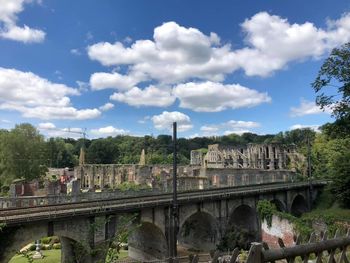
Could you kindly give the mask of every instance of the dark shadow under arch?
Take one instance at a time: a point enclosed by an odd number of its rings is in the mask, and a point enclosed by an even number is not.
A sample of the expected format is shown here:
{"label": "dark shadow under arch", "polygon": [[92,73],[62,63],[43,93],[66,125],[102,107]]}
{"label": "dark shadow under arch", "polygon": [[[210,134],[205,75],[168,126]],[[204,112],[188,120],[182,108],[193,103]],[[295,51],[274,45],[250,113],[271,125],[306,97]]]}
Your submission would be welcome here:
{"label": "dark shadow under arch", "polygon": [[218,243],[219,239],[219,232],[217,224],[215,219],[211,214],[204,212],[200,211],[193,214],[186,219],[180,228],[178,235],[179,244],[186,248],[190,248],[202,251],[209,251],[216,248],[216,244]]}
{"label": "dark shadow under arch", "polygon": [[275,205],[277,210],[281,212],[287,212],[287,211],[286,207],[284,203],[278,199],[274,199],[270,201],[271,203]]}
{"label": "dark shadow under arch", "polygon": [[147,222],[142,222],[141,225],[134,230],[129,237],[128,241],[129,257],[138,260],[143,261],[148,260],[165,259],[168,255],[168,251],[167,242],[165,237],[162,231],[155,225],[151,223]]}
{"label": "dark shadow under arch", "polygon": [[299,217],[304,213],[308,211],[308,205],[306,200],[302,195],[298,194],[293,200],[292,202],[291,209],[291,214],[297,217]]}
{"label": "dark shadow under arch", "polygon": [[260,237],[259,224],[257,212],[254,209],[247,205],[240,205],[233,211],[230,217],[225,234],[220,245],[220,249],[225,250],[231,250],[237,247],[247,249],[250,247],[251,242],[259,241]]}

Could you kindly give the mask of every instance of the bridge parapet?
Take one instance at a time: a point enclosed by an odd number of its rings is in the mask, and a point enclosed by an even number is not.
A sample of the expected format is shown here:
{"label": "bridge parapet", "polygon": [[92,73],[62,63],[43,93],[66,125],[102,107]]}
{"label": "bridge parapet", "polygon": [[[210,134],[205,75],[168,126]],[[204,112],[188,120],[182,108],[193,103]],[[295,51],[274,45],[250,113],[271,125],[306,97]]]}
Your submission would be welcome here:
{"label": "bridge parapet", "polygon": [[[149,189],[132,190],[124,191],[117,189],[99,192],[82,192],[77,194],[38,196],[28,196],[6,197],[0,197],[0,209],[28,207],[44,206],[49,205],[64,204],[80,202],[86,202],[90,201],[111,199],[131,197],[139,197],[155,195],[161,195],[171,193],[171,188],[167,189],[147,188]],[[287,176],[279,176],[281,177],[271,176],[265,177],[258,180],[243,180],[244,176],[242,178],[231,181],[227,184],[217,186],[213,184],[202,189],[196,189],[184,187],[179,186],[178,192],[185,192],[197,190],[205,190],[216,189],[219,187],[223,188],[230,187],[235,187],[273,184],[290,182],[292,183],[295,177]]]}

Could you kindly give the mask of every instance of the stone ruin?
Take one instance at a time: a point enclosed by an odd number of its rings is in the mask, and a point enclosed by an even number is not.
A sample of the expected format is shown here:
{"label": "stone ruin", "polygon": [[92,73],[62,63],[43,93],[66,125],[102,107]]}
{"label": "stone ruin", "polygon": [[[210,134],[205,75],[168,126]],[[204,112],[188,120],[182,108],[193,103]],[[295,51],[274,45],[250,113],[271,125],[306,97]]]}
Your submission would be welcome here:
{"label": "stone ruin", "polygon": [[[233,186],[288,181],[293,181],[296,175],[292,169],[294,157],[297,153],[294,145],[286,146],[279,144],[250,144],[243,146],[226,146],[214,144],[209,146],[206,153],[202,150],[197,150],[191,151],[191,161],[190,165],[178,166],[177,170],[178,182],[178,188],[182,190],[197,189],[202,189],[210,187],[225,186]],[[171,165],[146,165],[145,151],[143,149],[139,164],[84,164],[75,168],[75,177],[80,179],[82,189],[96,190],[97,189],[114,189],[124,182],[131,182],[140,185],[147,185],[151,188],[159,188],[167,190],[171,190],[173,169]]]}
{"label": "stone ruin", "polygon": [[208,146],[207,153],[202,150],[195,150],[191,151],[191,165],[197,165],[206,168],[246,168],[266,170],[273,170],[288,169],[288,163],[293,160],[296,153],[295,145],[286,146],[279,144],[251,144],[253,143],[242,146],[231,146],[215,144]]}

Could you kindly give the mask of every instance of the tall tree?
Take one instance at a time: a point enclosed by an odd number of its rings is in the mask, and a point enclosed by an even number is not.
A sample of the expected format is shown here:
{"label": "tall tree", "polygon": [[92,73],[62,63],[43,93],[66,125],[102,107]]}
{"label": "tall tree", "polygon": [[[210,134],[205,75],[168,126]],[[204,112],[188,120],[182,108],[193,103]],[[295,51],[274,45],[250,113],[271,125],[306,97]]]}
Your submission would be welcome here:
{"label": "tall tree", "polygon": [[[331,109],[332,113],[336,120],[330,129],[329,125],[325,131],[330,133],[334,136],[346,136],[350,134],[350,43],[347,43],[338,48],[334,48],[329,56],[322,65],[318,75],[312,85],[317,95],[316,102],[322,109]],[[336,130],[336,132],[332,132],[332,130]]]}
{"label": "tall tree", "polygon": [[2,140],[1,144],[2,148],[2,183],[10,183],[15,178],[23,178],[29,180],[42,176],[45,172],[46,168],[44,164],[47,162],[46,157],[44,138],[39,133],[36,128],[29,124],[22,124],[14,126],[16,127],[9,132],[2,134]]}
{"label": "tall tree", "polygon": [[101,139],[93,140],[91,144],[87,150],[87,160],[89,163],[104,164],[116,163],[118,156],[118,148],[116,144],[114,144],[112,138],[104,138],[106,139]]}

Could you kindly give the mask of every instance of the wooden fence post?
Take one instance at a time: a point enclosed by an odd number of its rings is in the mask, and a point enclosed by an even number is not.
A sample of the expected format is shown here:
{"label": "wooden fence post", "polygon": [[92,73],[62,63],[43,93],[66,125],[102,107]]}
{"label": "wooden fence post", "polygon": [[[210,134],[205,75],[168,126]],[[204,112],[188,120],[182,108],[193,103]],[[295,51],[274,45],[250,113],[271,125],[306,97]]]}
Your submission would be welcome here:
{"label": "wooden fence post", "polygon": [[262,251],[263,245],[261,243],[253,242],[252,244],[251,242],[251,247],[249,251],[248,257],[246,263],[262,263]]}

